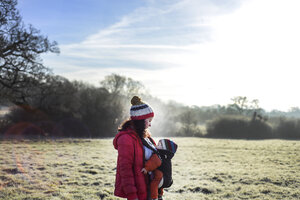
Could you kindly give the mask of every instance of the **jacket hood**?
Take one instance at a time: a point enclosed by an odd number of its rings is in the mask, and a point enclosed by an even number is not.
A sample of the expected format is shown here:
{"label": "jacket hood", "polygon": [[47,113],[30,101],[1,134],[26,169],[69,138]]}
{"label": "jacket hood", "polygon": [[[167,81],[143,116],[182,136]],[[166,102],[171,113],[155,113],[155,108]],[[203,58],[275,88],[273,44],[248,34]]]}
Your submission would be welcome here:
{"label": "jacket hood", "polygon": [[134,130],[130,129],[126,130],[118,132],[118,133],[115,137],[113,141],[114,148],[117,149],[118,149],[118,147],[117,142],[120,136],[127,134],[129,135],[136,140],[137,140],[137,136],[138,137]]}

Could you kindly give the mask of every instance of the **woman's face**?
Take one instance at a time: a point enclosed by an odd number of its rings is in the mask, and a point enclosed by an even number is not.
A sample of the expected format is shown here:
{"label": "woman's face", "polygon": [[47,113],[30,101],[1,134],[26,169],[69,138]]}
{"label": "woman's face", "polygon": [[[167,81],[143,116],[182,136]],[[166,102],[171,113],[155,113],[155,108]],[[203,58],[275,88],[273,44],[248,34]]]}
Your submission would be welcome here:
{"label": "woman's face", "polygon": [[145,119],[145,129],[149,128],[150,126],[151,128],[151,122],[153,118],[152,116],[151,118],[149,118]]}

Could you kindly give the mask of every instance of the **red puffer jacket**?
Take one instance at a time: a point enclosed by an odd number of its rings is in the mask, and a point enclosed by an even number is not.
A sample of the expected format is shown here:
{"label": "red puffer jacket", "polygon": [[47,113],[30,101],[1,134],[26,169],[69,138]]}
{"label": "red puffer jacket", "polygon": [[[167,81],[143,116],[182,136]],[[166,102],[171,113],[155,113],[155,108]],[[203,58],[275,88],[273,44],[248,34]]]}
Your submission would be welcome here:
{"label": "red puffer jacket", "polygon": [[120,131],[115,137],[113,141],[113,145],[118,151],[117,168],[115,184],[115,188],[114,195],[119,197],[126,198],[130,200],[132,199],[147,200],[147,184],[148,180],[146,176],[140,171],[144,166],[144,153],[143,146],[141,140],[135,131],[129,129],[125,131]]}

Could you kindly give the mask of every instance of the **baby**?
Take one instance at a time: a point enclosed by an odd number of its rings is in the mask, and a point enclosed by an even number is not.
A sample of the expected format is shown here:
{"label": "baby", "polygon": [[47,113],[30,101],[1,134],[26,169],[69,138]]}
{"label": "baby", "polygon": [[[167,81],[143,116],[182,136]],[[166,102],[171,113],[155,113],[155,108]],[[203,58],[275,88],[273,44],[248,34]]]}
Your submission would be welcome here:
{"label": "baby", "polygon": [[[172,141],[167,139],[163,139],[158,142],[157,146],[154,146],[151,142],[146,139],[144,143],[145,155],[146,160],[145,166],[141,171],[142,173],[147,174],[148,172],[152,172],[154,174],[154,178],[151,180],[150,185],[150,189],[151,197],[153,200],[157,199],[161,199],[163,192],[162,186],[168,187],[172,184],[171,171],[171,160],[170,160],[174,155],[177,149],[177,145],[173,142]],[[164,175],[168,175],[166,176],[165,177],[170,180],[164,180]],[[159,192],[160,194],[157,193]]]}

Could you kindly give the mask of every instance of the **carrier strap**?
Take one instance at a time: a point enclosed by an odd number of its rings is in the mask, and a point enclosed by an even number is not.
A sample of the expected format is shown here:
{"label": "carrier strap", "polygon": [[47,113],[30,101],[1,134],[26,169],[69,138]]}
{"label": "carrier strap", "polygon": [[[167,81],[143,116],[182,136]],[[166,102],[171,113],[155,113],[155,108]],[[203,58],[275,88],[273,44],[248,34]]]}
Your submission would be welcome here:
{"label": "carrier strap", "polygon": [[[156,148],[154,148],[150,145],[148,143],[143,137],[142,140],[142,144],[153,151],[154,153],[158,155],[158,156],[162,161],[161,156],[159,152]],[[152,143],[153,145],[154,143],[154,142],[152,138],[149,138]]]}

